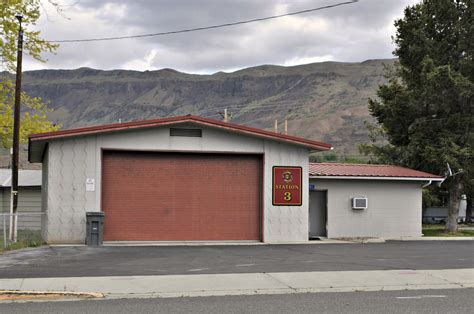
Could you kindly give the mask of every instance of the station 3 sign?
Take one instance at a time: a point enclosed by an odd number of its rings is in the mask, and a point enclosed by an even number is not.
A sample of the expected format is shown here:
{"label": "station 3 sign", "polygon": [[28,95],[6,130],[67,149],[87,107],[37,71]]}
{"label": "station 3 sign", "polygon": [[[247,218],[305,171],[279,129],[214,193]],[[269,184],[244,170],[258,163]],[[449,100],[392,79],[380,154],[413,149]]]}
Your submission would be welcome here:
{"label": "station 3 sign", "polygon": [[280,206],[302,206],[302,167],[278,166],[273,166],[273,177],[272,182],[273,196],[272,201],[273,205]]}

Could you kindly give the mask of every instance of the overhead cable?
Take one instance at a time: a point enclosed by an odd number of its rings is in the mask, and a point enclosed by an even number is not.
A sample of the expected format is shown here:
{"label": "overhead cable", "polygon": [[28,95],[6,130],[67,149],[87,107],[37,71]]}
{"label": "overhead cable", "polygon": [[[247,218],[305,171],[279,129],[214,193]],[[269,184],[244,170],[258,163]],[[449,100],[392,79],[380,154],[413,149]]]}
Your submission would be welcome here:
{"label": "overhead cable", "polygon": [[245,20],[234,22],[215,25],[171,31],[154,33],[135,35],[124,36],[108,37],[97,38],[75,39],[52,40],[48,40],[48,42],[53,43],[71,43],[88,42],[107,41],[127,39],[140,38],[152,37],[169,35],[185,33],[215,29],[227,27],[258,22],[290,16],[298,15],[332,8],[352,4],[358,2],[358,0],[352,0],[334,4],[298,11],[288,13],[253,19]]}

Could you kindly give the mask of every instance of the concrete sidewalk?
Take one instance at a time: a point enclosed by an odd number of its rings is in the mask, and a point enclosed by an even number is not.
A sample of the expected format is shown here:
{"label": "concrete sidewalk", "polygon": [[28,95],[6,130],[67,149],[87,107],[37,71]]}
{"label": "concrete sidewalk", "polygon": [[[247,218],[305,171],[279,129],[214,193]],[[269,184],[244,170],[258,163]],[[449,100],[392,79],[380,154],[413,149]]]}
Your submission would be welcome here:
{"label": "concrete sidewalk", "polygon": [[388,240],[392,240],[411,241],[473,241],[474,237],[467,236],[461,237],[434,237],[427,236],[423,237],[419,237],[403,238],[397,239],[399,238],[386,239]]}
{"label": "concrete sidewalk", "polygon": [[151,276],[76,277],[44,278],[0,279],[0,290],[59,291],[82,292],[102,292],[108,298],[165,297],[206,296],[302,293],[313,292],[336,292],[369,291],[404,290],[431,289],[474,288],[474,268],[462,269],[430,270],[381,270],[359,271],[305,272],[218,274]]}

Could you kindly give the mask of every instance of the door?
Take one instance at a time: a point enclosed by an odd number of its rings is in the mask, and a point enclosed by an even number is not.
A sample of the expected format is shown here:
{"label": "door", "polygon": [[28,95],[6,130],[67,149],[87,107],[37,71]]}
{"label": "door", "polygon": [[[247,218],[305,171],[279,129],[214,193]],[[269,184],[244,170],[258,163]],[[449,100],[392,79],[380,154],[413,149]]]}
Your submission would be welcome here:
{"label": "door", "polygon": [[327,231],[326,227],[327,221],[327,191],[310,191],[309,212],[309,237],[327,236]]}
{"label": "door", "polygon": [[216,240],[260,240],[262,185],[262,159],[260,155],[189,154],[176,153],[105,151],[103,157],[102,208],[105,213],[104,241],[141,241],[152,240],[157,241]]}

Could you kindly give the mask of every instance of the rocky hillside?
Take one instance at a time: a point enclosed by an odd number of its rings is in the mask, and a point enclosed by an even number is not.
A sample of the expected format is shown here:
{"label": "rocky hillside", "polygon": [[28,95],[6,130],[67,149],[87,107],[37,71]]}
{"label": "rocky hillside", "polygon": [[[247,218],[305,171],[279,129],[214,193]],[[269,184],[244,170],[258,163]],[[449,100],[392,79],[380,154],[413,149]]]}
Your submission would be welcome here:
{"label": "rocky hillside", "polygon": [[245,69],[231,73],[218,72],[212,75],[192,75],[168,69],[141,72],[121,70],[106,71],[83,68],[75,70],[43,70],[24,73],[24,88],[29,94],[42,97],[56,111],[50,115],[52,119],[68,128],[121,121],[128,121],[191,114],[220,119],[220,114],[226,107],[232,115],[232,122],[261,128],[272,129],[274,120],[278,119],[282,128],[284,119],[288,119],[290,134],[323,141],[333,144],[339,154],[357,154],[357,143],[368,141],[363,121],[370,120],[367,108],[367,99],[374,95],[378,85],[384,82],[384,65],[393,64],[393,60],[372,60],[360,63],[346,63],[328,62],[289,67],[265,65]]}

